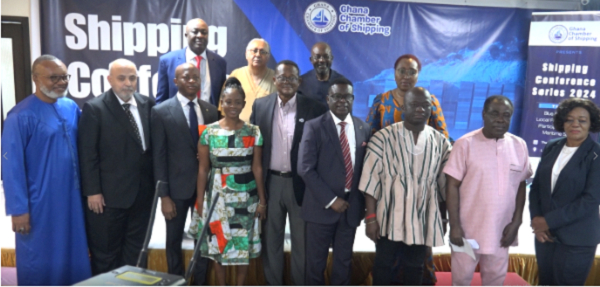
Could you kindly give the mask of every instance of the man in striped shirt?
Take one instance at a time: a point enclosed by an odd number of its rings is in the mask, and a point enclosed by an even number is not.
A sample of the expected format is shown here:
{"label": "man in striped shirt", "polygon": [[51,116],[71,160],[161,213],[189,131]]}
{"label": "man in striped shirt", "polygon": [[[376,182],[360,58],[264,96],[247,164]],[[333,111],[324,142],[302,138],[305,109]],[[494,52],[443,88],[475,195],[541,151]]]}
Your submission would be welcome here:
{"label": "man in striped shirt", "polygon": [[427,90],[417,86],[406,93],[404,101],[405,120],[391,125],[375,133],[368,144],[359,189],[364,192],[367,211],[365,220],[367,236],[376,243],[376,254],[373,269],[373,285],[390,285],[392,277],[392,266],[397,259],[396,255],[398,251],[402,254],[401,259],[404,265],[403,282],[407,285],[421,285],[423,270],[427,247],[443,246],[443,223],[438,201],[444,201],[445,179],[442,170],[452,148],[450,142],[439,132],[427,125],[432,106],[432,98]]}

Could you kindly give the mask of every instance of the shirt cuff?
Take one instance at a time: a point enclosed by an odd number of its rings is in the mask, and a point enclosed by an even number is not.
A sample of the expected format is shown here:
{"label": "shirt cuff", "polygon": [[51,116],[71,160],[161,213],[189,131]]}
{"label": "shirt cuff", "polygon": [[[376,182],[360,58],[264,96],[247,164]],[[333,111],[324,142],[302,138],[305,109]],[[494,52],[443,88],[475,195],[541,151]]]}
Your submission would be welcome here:
{"label": "shirt cuff", "polygon": [[338,196],[334,197],[332,201],[327,205],[326,204],[325,209],[329,209],[331,206],[335,201],[338,197],[336,197]]}

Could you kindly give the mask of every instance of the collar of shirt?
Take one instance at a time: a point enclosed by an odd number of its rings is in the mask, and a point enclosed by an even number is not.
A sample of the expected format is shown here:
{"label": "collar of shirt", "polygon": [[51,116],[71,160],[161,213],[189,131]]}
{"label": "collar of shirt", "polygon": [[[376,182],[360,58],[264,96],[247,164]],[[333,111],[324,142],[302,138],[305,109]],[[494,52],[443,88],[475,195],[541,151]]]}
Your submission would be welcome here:
{"label": "collar of shirt", "polygon": [[284,104],[279,95],[278,93],[277,96],[277,103],[280,108],[292,109],[296,107],[297,92],[291,99]]}
{"label": "collar of shirt", "polygon": [[[194,65],[196,65],[196,61],[195,59],[198,55],[193,52],[189,47],[186,47],[186,53],[185,51],[186,58],[186,62],[192,62],[193,60]],[[207,56],[206,49],[199,55],[205,60],[207,59]]]}
{"label": "collar of shirt", "polygon": [[497,138],[499,139],[493,138],[488,138],[484,135],[483,130],[483,128],[480,128],[478,132],[478,133],[480,140],[484,141],[485,142],[495,142],[500,143],[504,142],[508,135],[508,132],[505,133],[503,138]]}
{"label": "collar of shirt", "polygon": [[115,92],[115,95],[119,102],[121,106],[126,103],[137,108],[137,103],[134,98],[132,94],[131,98],[128,100],[130,101],[124,102]]}
{"label": "collar of shirt", "polygon": [[336,126],[336,128],[339,124],[339,123],[343,122],[347,123],[346,128],[348,129],[353,128],[353,122],[352,117],[349,113],[343,121],[341,120],[330,111],[330,113],[333,119]]}
{"label": "collar of shirt", "polygon": [[182,106],[182,107],[186,107],[187,106],[189,102],[194,102],[197,105],[195,106],[199,106],[198,100],[196,97],[191,101],[189,99],[182,95],[178,92],[176,95],[176,96],[178,100]]}

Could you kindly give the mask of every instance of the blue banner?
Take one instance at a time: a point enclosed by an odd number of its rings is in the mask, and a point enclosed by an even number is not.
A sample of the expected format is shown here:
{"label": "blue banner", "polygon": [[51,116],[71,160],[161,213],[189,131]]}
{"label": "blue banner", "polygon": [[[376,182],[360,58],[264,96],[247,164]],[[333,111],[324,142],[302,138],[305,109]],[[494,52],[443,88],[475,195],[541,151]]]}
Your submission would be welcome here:
{"label": "blue banner", "polygon": [[533,13],[529,43],[529,55],[522,127],[522,136],[527,143],[530,156],[539,157],[548,140],[563,136],[565,134],[555,130],[553,124],[553,117],[560,101],[570,98],[583,98],[593,100],[596,104],[600,104],[599,90],[600,70],[598,66],[600,62],[600,12],[567,12],[563,13]]}
{"label": "blue banner", "polygon": [[311,46],[318,41],[329,42],[335,58],[331,67],[355,83],[354,115],[365,119],[375,95],[395,88],[393,65],[399,55],[408,53],[415,54],[423,64],[417,85],[427,88],[440,100],[450,135],[455,139],[470,131],[482,127],[481,111],[486,97],[496,94],[502,94],[512,99],[516,107],[510,131],[519,134],[527,56],[527,39],[532,11],[523,9],[455,6],[379,1],[356,0],[346,1],[336,0],[315,2],[311,0],[284,1],[268,0],[213,0],[201,1],[185,0],[173,1],[143,0],[121,1],[41,0],[42,24],[42,52],[56,55],[64,61],[73,77],[69,85],[69,95],[80,104],[110,88],[106,79],[108,62],[120,57],[130,58],[138,65],[139,92],[154,97],[156,88],[158,57],[170,51],[180,49],[187,44],[183,35],[185,22],[193,18],[203,18],[209,25],[209,48],[226,58],[228,72],[247,64],[244,55],[248,40],[259,37],[270,42],[272,55],[269,65],[272,69],[277,61],[290,59],[298,63],[303,74],[313,68],[309,60]]}

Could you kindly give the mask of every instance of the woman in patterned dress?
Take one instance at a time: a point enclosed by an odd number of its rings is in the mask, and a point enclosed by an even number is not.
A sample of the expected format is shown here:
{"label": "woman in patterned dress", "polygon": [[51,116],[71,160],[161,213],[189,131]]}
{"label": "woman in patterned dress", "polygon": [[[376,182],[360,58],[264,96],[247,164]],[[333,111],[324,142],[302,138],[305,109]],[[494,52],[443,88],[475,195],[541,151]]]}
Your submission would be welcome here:
{"label": "woman in patterned dress", "polygon": [[[415,87],[421,68],[421,64],[419,60],[416,56],[409,54],[404,54],[397,59],[394,65],[395,74],[395,80],[397,88],[376,96],[365,122],[371,126],[372,134],[395,123],[404,121],[404,98],[407,91]],[[432,100],[431,113],[428,124],[449,139],[449,136],[440,103],[434,95],[431,95]],[[437,281],[435,274],[435,267],[433,263],[432,251],[430,247],[428,251],[428,259],[426,259],[423,285],[434,285]],[[393,269],[399,269],[398,264]],[[443,206],[444,212],[445,215],[445,206]],[[396,284],[401,282],[395,281]]]}
{"label": "woman in patterned dress", "polygon": [[[221,105],[225,118],[207,126],[200,136],[199,151],[200,164],[198,178],[198,214],[202,214],[198,227],[199,232],[204,225],[211,205],[217,204],[210,219],[207,235],[201,246],[202,256],[212,259],[219,285],[225,285],[225,265],[236,265],[237,285],[243,285],[247,274],[250,259],[260,256],[261,247],[259,233],[260,220],[266,219],[266,200],[263,182],[254,178],[262,178],[261,156],[263,140],[258,126],[245,123],[239,116],[245,105],[245,95],[239,80],[231,76],[225,83],[221,99]],[[213,200],[216,194],[220,195],[217,201]]]}

